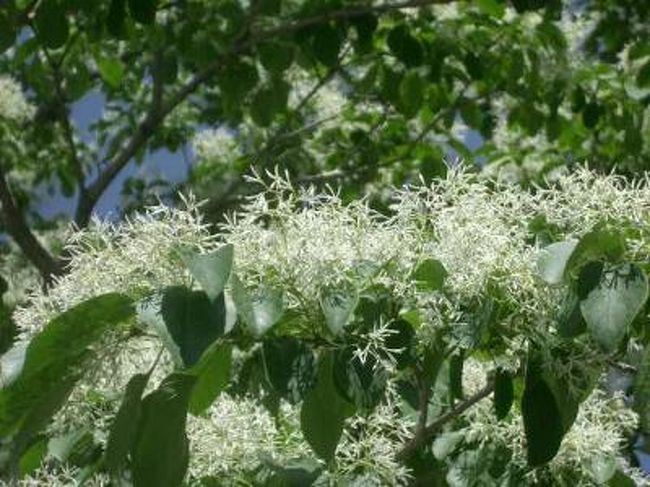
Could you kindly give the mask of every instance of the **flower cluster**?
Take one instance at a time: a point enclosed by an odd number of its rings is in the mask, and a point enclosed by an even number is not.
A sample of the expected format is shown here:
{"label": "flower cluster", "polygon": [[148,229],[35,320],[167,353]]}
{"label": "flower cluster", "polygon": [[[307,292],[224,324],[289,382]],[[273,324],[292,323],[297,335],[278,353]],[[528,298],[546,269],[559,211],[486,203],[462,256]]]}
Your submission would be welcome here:
{"label": "flower cluster", "polygon": [[19,84],[11,78],[6,76],[0,76],[0,120],[5,119],[17,123],[21,123],[29,119],[34,114],[34,108],[25,98],[22,90]]}

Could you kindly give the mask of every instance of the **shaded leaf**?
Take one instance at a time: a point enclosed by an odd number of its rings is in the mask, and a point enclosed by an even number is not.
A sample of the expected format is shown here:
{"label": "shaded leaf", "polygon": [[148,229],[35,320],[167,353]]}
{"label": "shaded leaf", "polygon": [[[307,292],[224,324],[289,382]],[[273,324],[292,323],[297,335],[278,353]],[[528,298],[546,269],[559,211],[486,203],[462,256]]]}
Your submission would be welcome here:
{"label": "shaded leaf", "polygon": [[117,476],[125,464],[128,454],[133,448],[136,437],[136,429],[140,419],[142,404],[142,395],[149,379],[150,374],[136,374],[128,381],[120,407],[112,423],[104,455],[104,464],[108,472],[112,475]]}
{"label": "shaded leaf", "polygon": [[205,350],[224,332],[226,316],[225,303],[223,292],[213,302],[208,298],[207,294],[201,291],[193,291],[181,286],[173,286],[165,289],[162,296],[161,313],[166,327],[172,339],[177,346],[184,364],[188,366],[194,365],[199,359]]}
{"label": "shaded leaf", "polygon": [[158,0],[128,0],[128,5],[132,18],[138,22],[144,24],[150,24],[154,22],[158,4]]}
{"label": "shaded leaf", "polygon": [[319,360],[319,368],[315,387],[309,392],[302,405],[300,416],[302,432],[306,440],[317,455],[326,461],[332,460],[342,434],[345,420],[351,413],[350,405],[339,396],[333,382],[333,361],[331,353],[327,353]]}
{"label": "shaded leaf", "polygon": [[602,273],[600,282],[581,303],[580,307],[590,333],[603,349],[610,351],[615,350],[626,333],[629,326],[646,302],[648,295],[648,285],[647,278],[642,270],[638,266],[628,264],[620,267],[606,270]]}
{"label": "shaded leaf", "polygon": [[76,382],[83,373],[84,365],[92,354],[89,348],[97,341],[112,327],[129,319],[133,314],[132,301],[126,296],[115,293],[109,293],[85,301],[64,312],[47,324],[41,332],[33,337],[27,347],[21,372],[13,382],[0,391],[0,436],[8,437],[17,432],[27,435],[38,431],[64,403]]}
{"label": "shaded leaf", "polygon": [[132,453],[132,469],[134,485],[138,487],[156,486],[161,487],[176,487],[182,484],[189,461],[189,447],[186,432],[186,422],[188,405],[195,379],[191,374],[175,373],[165,378],[157,389],[145,397],[142,403],[142,414],[137,433],[137,438]]}
{"label": "shaded leaf", "polygon": [[228,244],[208,254],[202,254],[192,253],[185,256],[184,260],[185,264],[192,275],[199,283],[205,292],[212,301],[222,293],[230,275],[233,259],[233,253],[234,249],[232,244]]}
{"label": "shaded leaf", "polygon": [[336,336],[340,335],[345,327],[350,321],[359,299],[357,291],[351,286],[342,286],[340,287],[327,287],[321,291],[320,299],[320,303],[328,329]]}
{"label": "shaded leaf", "polygon": [[227,343],[216,343],[209,347],[205,352],[201,358],[188,372],[197,378],[190,397],[189,406],[189,411],[195,415],[199,415],[209,408],[221,392],[227,385],[230,378],[230,374],[232,362],[232,346]]}
{"label": "shaded leaf", "polygon": [[499,368],[495,373],[494,392],[494,409],[497,419],[501,420],[507,416],[511,408],[514,398],[514,390],[512,378],[508,372]]}
{"label": "shaded leaf", "polygon": [[537,267],[543,280],[548,283],[554,285],[562,283],[565,272],[566,265],[578,242],[577,240],[569,240],[555,243],[554,243],[543,248],[540,252],[537,259]]}
{"label": "shaded leaf", "polygon": [[442,263],[435,259],[427,259],[418,265],[413,275],[416,282],[417,289],[423,291],[433,291],[442,290],[446,278],[448,274]]}
{"label": "shaded leaf", "polygon": [[40,2],[36,12],[34,21],[37,31],[39,40],[47,47],[53,49],[58,48],[63,46],[67,40],[69,35],[69,27],[65,12],[65,8],[57,2],[50,0]]}
{"label": "shaded leaf", "polygon": [[263,354],[267,375],[270,383],[280,396],[295,404],[301,400],[314,384],[316,372],[314,354],[304,343],[292,337],[283,337],[265,341],[263,345]]}

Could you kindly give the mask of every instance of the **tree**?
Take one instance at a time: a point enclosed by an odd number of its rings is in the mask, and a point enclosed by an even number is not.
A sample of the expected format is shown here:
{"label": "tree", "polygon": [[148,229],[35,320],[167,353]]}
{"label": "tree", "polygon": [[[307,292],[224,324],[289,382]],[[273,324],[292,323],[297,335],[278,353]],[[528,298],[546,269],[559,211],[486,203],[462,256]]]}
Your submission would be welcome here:
{"label": "tree", "polygon": [[[647,168],[646,110],[648,99],[647,6],[630,1],[622,17],[616,2],[513,2],[511,6],[494,0],[471,3],[416,0],[382,4],[337,2],[199,1],[160,2],[47,0],[4,2],[0,14],[3,84],[14,95],[16,81],[29,103],[16,120],[10,104],[3,116],[3,182],[1,188],[5,228],[46,280],[64,271],[65,256],[52,255],[29,230],[44,225],[33,212],[34,188],[43,183],[76,200],[75,225],[85,227],[99,199],[127,165],[162,147],[178,152],[202,127],[210,126],[235,140],[233,157],[209,152],[208,135],[198,135],[200,162],[187,183],[210,200],[207,210],[215,221],[239,203],[244,189],[241,176],[251,169],[266,170],[280,163],[297,180],[340,184],[351,198],[367,191],[368,183],[400,185],[416,179],[419,172],[427,179],[444,174],[443,156],[451,149],[470,162],[504,165],[520,180],[537,180],[555,167],[587,162],[594,168],[609,171],[612,167],[629,175]],[[102,96],[103,112],[84,136],[71,115],[75,103],[90,95]],[[136,209],[160,181],[132,180],[123,189]],[[473,154],[466,148],[467,129],[484,144]]]}
{"label": "tree", "polygon": [[[435,1],[409,0],[391,2],[299,1],[18,0],[0,3],[0,199],[4,229],[21,252],[7,253],[0,344],[0,475],[3,482],[48,485],[79,483],[153,485],[632,485],[646,480],[631,451],[648,436],[648,283],[650,252],[648,165],[648,7],[642,2]],[[130,217],[111,224],[90,219],[95,208],[128,167],[160,149],[181,151],[192,145],[197,159],[186,182],[157,192],[173,204],[147,206],[160,181],[131,178],[122,187]],[[75,199],[74,228],[61,235],[61,220],[47,221],[33,207],[43,185]],[[77,125],[73,109],[89,97],[100,99],[102,114],[86,129]],[[27,275],[28,286],[16,286],[16,275]],[[444,163],[456,154],[465,162]],[[27,261],[41,277],[28,274]]]}

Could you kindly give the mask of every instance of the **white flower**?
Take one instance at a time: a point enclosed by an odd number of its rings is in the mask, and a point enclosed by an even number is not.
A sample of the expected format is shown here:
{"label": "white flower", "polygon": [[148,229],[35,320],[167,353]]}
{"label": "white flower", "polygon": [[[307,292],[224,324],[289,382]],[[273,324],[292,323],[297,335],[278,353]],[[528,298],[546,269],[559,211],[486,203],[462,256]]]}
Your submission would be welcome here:
{"label": "white flower", "polygon": [[192,144],[197,157],[200,162],[208,162],[224,164],[229,164],[242,155],[238,142],[236,141],[234,131],[225,127],[221,126],[215,129],[204,130],[197,133],[194,138]]}
{"label": "white flower", "polygon": [[26,100],[19,84],[9,76],[0,76],[0,122],[3,118],[17,123],[21,123],[31,118],[34,112],[33,106]]}

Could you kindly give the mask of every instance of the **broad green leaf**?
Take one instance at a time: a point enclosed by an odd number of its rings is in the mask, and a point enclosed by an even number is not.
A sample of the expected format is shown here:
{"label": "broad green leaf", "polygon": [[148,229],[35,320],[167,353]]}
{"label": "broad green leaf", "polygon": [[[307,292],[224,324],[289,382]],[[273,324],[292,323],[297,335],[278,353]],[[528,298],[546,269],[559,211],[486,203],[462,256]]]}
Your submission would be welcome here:
{"label": "broad green leaf", "polygon": [[650,346],[646,346],[642,359],[639,365],[634,384],[634,410],[638,413],[641,429],[645,435],[650,434]]}
{"label": "broad green leaf", "polygon": [[567,338],[572,338],[586,332],[586,323],[582,315],[580,307],[580,301],[577,295],[570,290],[565,297],[557,319],[557,328],[560,336]]}
{"label": "broad green leaf", "polygon": [[503,17],[506,8],[504,4],[501,3],[497,0],[477,0],[476,3],[478,7],[482,12],[495,17],[499,18]]}
{"label": "broad green leaf", "polygon": [[226,386],[230,378],[230,374],[232,361],[232,346],[227,343],[215,343],[205,352],[197,364],[190,369],[189,373],[196,376],[196,381],[190,397],[189,410],[192,414],[197,415],[201,414],[211,406],[214,401]]}
{"label": "broad green leaf", "polygon": [[265,127],[271,124],[277,114],[285,110],[286,108],[290,86],[284,81],[278,80],[277,82],[265,87],[259,89],[253,98],[250,109],[250,113],[251,117],[256,124],[260,126]]}
{"label": "broad green leaf", "polygon": [[596,229],[584,235],[578,242],[565,265],[565,277],[576,277],[581,268],[587,263],[593,261],[601,261],[616,262],[621,258],[625,251],[625,243],[621,235],[612,230],[602,229]]}
{"label": "broad green leaf", "polygon": [[242,61],[229,64],[228,69],[222,71],[218,79],[218,83],[223,99],[236,104],[241,104],[250,91],[257,85],[259,78],[257,70],[254,65]]}
{"label": "broad green leaf", "polygon": [[449,360],[449,387],[452,398],[462,400],[464,396],[462,380],[463,372],[464,357],[462,352],[451,356]]}
{"label": "broad green leaf", "polygon": [[369,354],[363,360],[355,353],[351,347],[335,352],[334,361],[334,383],[341,396],[345,398],[360,410],[366,412],[373,410],[384,396],[387,380],[387,373],[385,369],[374,355]]}
{"label": "broad green leaf", "polygon": [[345,327],[350,321],[359,300],[358,293],[351,285],[336,287],[328,287],[321,290],[320,297],[320,303],[328,329],[336,336],[340,336]]}
{"label": "broad green leaf", "polygon": [[173,286],[165,289],[163,293],[161,305],[161,313],[165,324],[170,336],[178,347],[181,357],[185,366],[192,366],[197,362],[205,350],[220,336],[224,333],[226,316],[225,302],[223,292],[214,301],[210,300],[205,292],[191,290],[181,286]]}
{"label": "broad green leaf", "polygon": [[446,278],[448,274],[445,268],[441,262],[435,259],[427,259],[418,265],[413,275],[418,290],[425,291],[433,291],[442,290]]}
{"label": "broad green leaf", "polygon": [[135,374],[129,381],[126,387],[122,401],[119,409],[113,420],[105,450],[104,457],[104,464],[108,472],[114,476],[118,475],[125,464],[128,454],[133,448],[136,437],[136,429],[140,419],[142,408],[142,395],[149,379],[150,374]]}
{"label": "broad green leaf", "polygon": [[578,241],[572,239],[567,241],[557,242],[547,246],[540,251],[537,261],[537,267],[543,280],[549,284],[553,285],[562,284],[565,273],[565,269],[570,257],[577,245]]}
{"label": "broad green leaf", "polygon": [[422,105],[424,98],[425,83],[416,70],[411,70],[401,80],[399,88],[400,108],[403,114],[409,118],[410,118],[416,115]]}
{"label": "broad green leaf", "polygon": [[341,48],[342,39],[338,30],[333,26],[327,23],[315,25],[312,31],[312,47],[315,58],[324,65],[331,67],[336,65],[338,61],[339,52]]}
{"label": "broad green leaf", "polygon": [[398,25],[391,30],[388,35],[387,40],[388,47],[394,55],[408,67],[413,67],[421,65],[424,59],[424,52],[421,44],[409,31],[406,25]]}
{"label": "broad green leaf", "polygon": [[210,299],[213,300],[222,293],[230,275],[233,259],[233,248],[232,244],[227,244],[218,249],[213,252],[206,254],[199,254],[193,253],[185,256],[184,261],[192,276],[196,279]]}
{"label": "broad green leaf", "polygon": [[648,285],[647,278],[642,270],[635,265],[628,264],[615,268],[611,268],[603,272],[599,283],[580,304],[581,311],[586,322],[588,330],[599,345],[608,352],[616,349],[626,333],[628,328],[647,300],[648,294]]}
{"label": "broad green leaf", "polygon": [[257,48],[262,66],[268,71],[274,75],[280,75],[293,64],[294,55],[294,45],[287,42],[284,43],[271,41],[260,44]]}
{"label": "broad green leaf", "polygon": [[614,474],[609,480],[607,484],[610,487],[635,487],[638,485],[630,477],[621,470],[617,470]]}
{"label": "broad green leaf", "polygon": [[368,14],[354,17],[350,20],[357,34],[355,48],[360,54],[371,52],[373,45],[373,36],[376,29],[377,29],[378,23],[377,17],[371,14]]}
{"label": "broad green leaf", "polygon": [[177,366],[183,366],[183,360],[181,356],[180,347],[175,341],[165,323],[162,313],[162,306],[163,292],[141,299],[136,305],[136,309],[138,321],[151,329],[156,333]]}
{"label": "broad green leaf", "polygon": [[7,12],[0,12],[0,54],[1,54],[14,44],[16,35],[16,29],[10,16],[11,10]]}
{"label": "broad green leaf", "polygon": [[535,467],[547,463],[555,456],[561,444],[565,431],[562,416],[553,393],[541,375],[538,367],[529,365],[526,376],[526,383],[521,405],[526,439],[528,466]]}
{"label": "broad green leaf", "polygon": [[495,375],[494,390],[494,409],[496,417],[500,420],[506,417],[510,410],[514,399],[514,390],[512,378],[508,372],[498,368]]}
{"label": "broad green leaf", "polygon": [[109,33],[115,37],[119,37],[123,36],[125,29],[125,22],[127,14],[126,9],[126,0],[111,0],[106,19],[106,25]]}
{"label": "broad green leaf", "polygon": [[639,70],[637,74],[636,81],[639,86],[646,88],[650,86],[650,61],[647,61]]}
{"label": "broad green leaf", "polygon": [[27,435],[38,431],[64,403],[76,382],[82,374],[87,360],[92,356],[90,347],[102,337],[106,331],[127,320],[133,315],[133,306],[129,297],[115,293],[109,293],[85,301],[71,308],[52,320],[28,344],[21,372],[13,382],[0,391],[0,436],[9,436],[19,431]]}
{"label": "broad green leaf", "polygon": [[154,22],[157,8],[158,0],[128,0],[128,5],[132,18],[138,22],[144,24],[150,24]]}
{"label": "broad green leaf", "polygon": [[195,379],[192,375],[181,373],[173,373],[164,379],[160,386],[143,399],[141,418],[137,430],[137,437],[132,453],[132,468],[134,487],[176,487],[182,484],[189,462],[189,445],[186,433],[187,410]]}
{"label": "broad green leaf", "polygon": [[41,466],[42,462],[46,455],[48,450],[48,442],[46,438],[41,438],[29,447],[21,457],[19,463],[19,469],[21,477],[29,475]]}
{"label": "broad green leaf", "polygon": [[294,404],[300,401],[313,386],[316,374],[314,354],[304,343],[292,337],[282,337],[264,342],[262,350],[268,380],[279,395]]}
{"label": "broad green leaf", "polygon": [[125,69],[124,66],[120,60],[111,58],[98,58],[96,62],[101,78],[110,86],[115,89],[119,88],[125,73]]}
{"label": "broad green leaf", "polygon": [[254,293],[250,293],[243,285],[234,273],[231,278],[231,284],[232,298],[235,304],[238,314],[251,333],[258,338],[265,334],[269,329],[279,321],[283,313],[283,296],[280,290],[263,287],[258,288]]}
{"label": "broad green leaf", "polygon": [[332,460],[342,434],[345,420],[351,413],[350,406],[346,401],[339,396],[333,382],[333,361],[331,353],[326,353],[320,360],[318,374],[315,387],[309,393],[302,404],[300,418],[302,431],[306,440],[317,455],[326,461]]}
{"label": "broad green leaf", "polygon": [[56,49],[63,46],[67,40],[69,35],[69,27],[65,7],[52,0],[40,2],[35,15],[34,21],[37,31],[39,40],[48,48]]}

